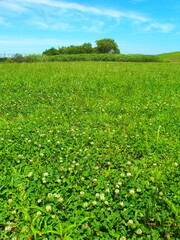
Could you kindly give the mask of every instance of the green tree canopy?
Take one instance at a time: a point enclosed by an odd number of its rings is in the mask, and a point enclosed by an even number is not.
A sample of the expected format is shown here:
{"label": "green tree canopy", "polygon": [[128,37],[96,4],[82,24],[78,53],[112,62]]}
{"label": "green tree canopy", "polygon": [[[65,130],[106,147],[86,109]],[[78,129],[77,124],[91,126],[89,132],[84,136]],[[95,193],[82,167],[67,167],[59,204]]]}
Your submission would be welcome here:
{"label": "green tree canopy", "polygon": [[103,39],[99,40],[96,40],[97,47],[96,48],[98,53],[115,53],[119,54],[120,52],[120,51],[117,44],[116,43],[113,39]]}
{"label": "green tree canopy", "polygon": [[116,43],[113,39],[103,39],[95,41],[97,45],[97,46],[93,48],[91,43],[85,43],[79,46],[71,45],[67,47],[60,47],[57,49],[56,49],[53,47],[44,51],[43,54],[53,56],[51,55],[68,54],[80,54],[99,53],[120,53],[120,49],[119,51],[118,46]]}

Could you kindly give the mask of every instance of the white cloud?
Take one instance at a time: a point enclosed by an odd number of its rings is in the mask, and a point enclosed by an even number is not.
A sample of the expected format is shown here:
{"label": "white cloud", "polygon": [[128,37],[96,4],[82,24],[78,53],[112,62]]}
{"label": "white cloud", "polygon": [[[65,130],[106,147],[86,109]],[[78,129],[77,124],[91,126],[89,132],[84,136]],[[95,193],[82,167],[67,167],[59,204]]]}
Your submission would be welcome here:
{"label": "white cloud", "polygon": [[[112,29],[112,26],[116,26],[124,21],[133,24],[143,25],[143,28],[148,31],[153,30],[164,32],[169,32],[173,30],[173,25],[165,23],[166,24],[156,23],[153,20],[146,17],[141,13],[134,12],[130,11],[124,11],[93,7],[80,4],[74,2],[70,2],[53,0],[2,0],[0,3],[0,8],[8,10],[20,15],[26,13],[25,21],[28,26],[32,25],[42,29],[46,29],[66,31],[90,31],[88,32],[107,31]],[[133,0],[136,1],[143,1],[141,0]]]}
{"label": "white cloud", "polygon": [[149,30],[147,31],[155,29],[156,30],[164,33],[168,33],[172,31],[174,29],[174,25],[172,24],[162,24],[156,23],[152,23],[148,25],[145,29],[145,30]]}
{"label": "white cloud", "polygon": [[4,0],[0,1],[0,5],[1,9],[5,9],[13,11],[18,11],[22,12],[26,11],[26,8],[25,8],[20,4],[17,2],[16,4],[16,0],[14,1],[2,1]]}

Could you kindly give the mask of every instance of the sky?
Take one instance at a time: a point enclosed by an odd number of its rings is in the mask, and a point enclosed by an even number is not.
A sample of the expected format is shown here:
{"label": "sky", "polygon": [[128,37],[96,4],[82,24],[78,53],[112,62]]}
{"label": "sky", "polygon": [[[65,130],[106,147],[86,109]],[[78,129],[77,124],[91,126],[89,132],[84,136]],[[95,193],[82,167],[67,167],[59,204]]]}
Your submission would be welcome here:
{"label": "sky", "polygon": [[143,54],[157,54],[175,51],[180,51],[180,0],[85,0],[17,0],[0,0],[0,56],[18,53],[23,54],[41,54],[43,51],[52,47],[58,48],[63,46],[78,45],[89,42],[94,46],[96,40],[107,38],[114,39],[118,45],[122,54],[132,54],[136,53]]}

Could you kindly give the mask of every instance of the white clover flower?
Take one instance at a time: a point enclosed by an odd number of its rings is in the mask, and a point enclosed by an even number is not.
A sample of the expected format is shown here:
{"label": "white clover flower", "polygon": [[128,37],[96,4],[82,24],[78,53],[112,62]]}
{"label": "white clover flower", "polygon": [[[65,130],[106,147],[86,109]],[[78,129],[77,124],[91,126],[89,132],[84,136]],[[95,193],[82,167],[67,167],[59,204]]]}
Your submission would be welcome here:
{"label": "white clover flower", "polygon": [[121,177],[125,177],[125,174],[123,173],[120,174]]}
{"label": "white clover flower", "polygon": [[114,187],[119,188],[120,188],[120,186],[118,184]]}
{"label": "white clover flower", "polygon": [[33,176],[33,172],[29,172],[28,175],[29,178]]}
{"label": "white clover flower", "polygon": [[97,180],[98,179],[93,179],[93,183],[94,181],[96,184]]}
{"label": "white clover flower", "polygon": [[172,165],[175,167],[178,167],[178,163],[176,162],[175,161]]}
{"label": "white clover flower", "polygon": [[128,222],[128,225],[132,226],[134,223],[132,219],[131,218]]}
{"label": "white clover flower", "polygon": [[124,202],[119,202],[119,205],[123,207],[124,206]]}
{"label": "white clover flower", "polygon": [[132,175],[129,171],[127,174],[127,177],[131,177]]}
{"label": "white clover flower", "polygon": [[96,200],[95,202],[94,200],[92,203],[93,206],[96,206],[97,204]]}
{"label": "white clover flower", "polygon": [[14,210],[10,213],[14,215],[15,213],[16,215],[16,210]]}
{"label": "white clover flower", "polygon": [[58,198],[58,202],[62,203],[64,200],[63,198]]}
{"label": "white clover flower", "polygon": [[14,201],[11,199],[9,199],[7,200],[9,204],[10,204]]}
{"label": "white clover flower", "polygon": [[20,159],[23,159],[23,155],[18,155],[19,160]]}
{"label": "white clover flower", "polygon": [[[44,153],[40,153],[40,156],[43,157],[44,155]],[[41,146],[40,145],[40,147],[41,147]]]}
{"label": "white clover flower", "polygon": [[88,207],[89,203],[88,205],[88,202],[84,202],[83,207]]}
{"label": "white clover flower", "polygon": [[120,190],[119,189],[115,189],[115,194],[119,194]]}
{"label": "white clover flower", "polygon": [[53,198],[53,194],[52,193],[48,193],[47,197],[49,198]]}
{"label": "white clover flower", "polygon": [[49,205],[46,206],[46,211],[50,212],[51,210],[52,212],[52,207]]}
{"label": "white clover flower", "polygon": [[43,201],[40,199],[38,199],[37,202],[40,203]]}
{"label": "white clover flower", "polygon": [[133,189],[132,189],[128,192],[132,195],[136,194],[135,193],[135,190]]}
{"label": "white clover flower", "polygon": [[84,191],[80,191],[80,195],[83,196],[84,195]]}
{"label": "white clover flower", "polygon": [[141,192],[141,189],[139,188],[138,187],[136,191],[138,192]]}
{"label": "white clover flower", "polygon": [[56,216],[57,215],[54,215],[50,216],[54,219]]}
{"label": "white clover flower", "polygon": [[100,200],[104,201],[105,199],[105,195],[104,194],[100,194]]}
{"label": "white clover flower", "polygon": [[33,161],[33,159],[30,159],[29,162],[32,163]]}
{"label": "white clover flower", "polygon": [[136,233],[139,235],[142,235],[142,230],[141,229],[137,229]]}
{"label": "white clover flower", "polygon": [[50,173],[46,172],[44,173],[43,174],[44,178],[45,177],[49,176],[49,174]]}
{"label": "white clover flower", "polygon": [[95,195],[96,198],[99,198],[100,196],[99,192],[98,194],[97,192]]}
{"label": "white clover flower", "polygon": [[109,202],[107,201],[104,202],[105,205],[109,205]]}
{"label": "white clover flower", "polygon": [[12,229],[12,227],[10,225],[5,227],[5,231],[11,231]]}
{"label": "white clover flower", "polygon": [[14,237],[10,240],[18,240],[18,238],[16,237]]}
{"label": "white clover flower", "polygon": [[36,214],[38,216],[40,216],[42,214],[41,211],[37,211]]}
{"label": "white clover flower", "polygon": [[61,181],[61,179],[57,179],[56,182],[60,183]]}
{"label": "white clover flower", "polygon": [[127,163],[127,165],[131,165],[132,164],[129,160]]}
{"label": "white clover flower", "polygon": [[163,192],[159,192],[159,196],[163,196],[164,195]]}
{"label": "white clover flower", "polygon": [[122,186],[123,183],[122,182],[118,182],[118,185],[121,186]]}
{"label": "white clover flower", "polygon": [[42,178],[42,182],[44,183],[48,182],[46,180],[46,178]]}
{"label": "white clover flower", "polygon": [[126,237],[123,236],[119,239],[122,240],[126,240]]}
{"label": "white clover flower", "polygon": [[55,142],[58,144],[60,144],[60,141]]}
{"label": "white clover flower", "polygon": [[61,197],[60,194],[56,194],[56,193],[52,195],[56,198],[60,198]]}
{"label": "white clover flower", "polygon": [[104,191],[109,193],[110,191],[110,189],[108,188]]}

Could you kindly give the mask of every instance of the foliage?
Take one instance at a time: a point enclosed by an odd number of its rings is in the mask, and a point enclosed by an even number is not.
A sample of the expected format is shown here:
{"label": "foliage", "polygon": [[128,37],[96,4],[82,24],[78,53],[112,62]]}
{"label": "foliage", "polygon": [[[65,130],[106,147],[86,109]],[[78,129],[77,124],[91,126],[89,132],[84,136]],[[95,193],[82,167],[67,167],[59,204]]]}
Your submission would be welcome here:
{"label": "foliage", "polygon": [[120,52],[117,45],[114,40],[110,39],[104,39],[100,40],[97,40],[96,42],[97,46],[94,48],[93,48],[91,43],[85,43],[80,46],[70,45],[72,46],[64,47],[60,47],[59,49],[51,48],[43,52],[44,55],[53,56],[51,55],[66,54],[80,54],[99,53],[114,53],[119,54]]}
{"label": "foliage", "polygon": [[[120,54],[66,54],[50,56],[46,55],[40,55],[32,54],[34,55],[29,55],[23,58],[23,62],[42,62],[61,61],[103,61],[122,62],[159,62],[160,60],[160,58],[156,56],[150,55],[146,55],[134,54],[130,55]],[[9,62],[11,62],[11,60],[9,57]]]}
{"label": "foliage", "polygon": [[58,55],[59,53],[59,51],[53,47],[51,47],[51,48],[44,51],[43,54],[46,55],[50,56],[54,55]]}
{"label": "foliage", "polygon": [[68,54],[86,54],[93,53],[94,51],[93,47],[92,47],[91,43],[85,43],[80,46],[77,46],[73,45],[66,47],[60,47],[59,49],[51,48],[43,52],[43,55],[54,56],[52,55]]}
{"label": "foliage", "polygon": [[71,63],[61,62],[46,63],[0,64],[0,107],[1,111],[0,120],[0,167],[1,171],[0,178],[0,239],[7,240],[11,239],[16,240],[26,239],[39,240],[63,240],[81,239],[88,240],[112,239],[119,240],[136,240],[179,239],[178,231],[179,217],[179,169],[178,154],[179,146],[178,125],[179,83],[180,69],[178,64],[158,63],[75,62]]}
{"label": "foliage", "polygon": [[98,53],[114,53],[119,54],[120,52],[120,51],[117,44],[116,43],[113,39],[100,39],[102,40],[97,40],[96,42],[97,46],[96,48]]}
{"label": "foliage", "polygon": [[24,58],[22,54],[17,54],[19,53],[15,54],[12,58],[13,62],[15,62],[20,63],[24,61]]}

